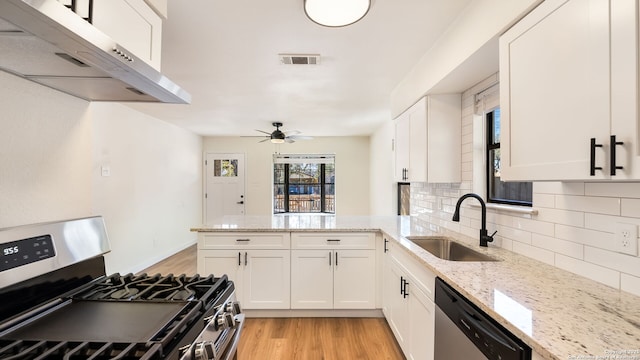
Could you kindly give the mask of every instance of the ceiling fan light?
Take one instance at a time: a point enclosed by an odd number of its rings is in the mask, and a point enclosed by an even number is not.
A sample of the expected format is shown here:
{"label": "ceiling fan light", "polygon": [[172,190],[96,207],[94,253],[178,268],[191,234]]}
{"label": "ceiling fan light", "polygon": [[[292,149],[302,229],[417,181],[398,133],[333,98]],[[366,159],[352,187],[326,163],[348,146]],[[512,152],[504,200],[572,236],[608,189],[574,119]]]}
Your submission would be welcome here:
{"label": "ceiling fan light", "polygon": [[350,25],[362,19],[368,12],[371,4],[371,0],[304,0],[304,9],[308,18],[317,24],[330,27],[338,27]]}
{"label": "ceiling fan light", "polygon": [[280,144],[285,142],[285,140],[283,139],[272,138],[270,141],[275,144]]}

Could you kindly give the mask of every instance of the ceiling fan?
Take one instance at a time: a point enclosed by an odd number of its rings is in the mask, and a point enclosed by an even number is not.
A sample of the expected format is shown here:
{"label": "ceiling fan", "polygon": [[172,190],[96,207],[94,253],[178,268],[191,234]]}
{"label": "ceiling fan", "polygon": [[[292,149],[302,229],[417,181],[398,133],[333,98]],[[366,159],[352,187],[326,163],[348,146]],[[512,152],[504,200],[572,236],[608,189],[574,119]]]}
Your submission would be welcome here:
{"label": "ceiling fan", "polygon": [[300,131],[295,130],[284,132],[279,129],[284,125],[280,122],[273,122],[272,125],[277,128],[271,133],[264,131],[255,129],[256,131],[267,134],[266,139],[259,141],[264,142],[269,141],[273,143],[279,144],[284,142],[291,143],[295,142],[297,140],[309,140],[314,138],[308,136],[300,136]]}

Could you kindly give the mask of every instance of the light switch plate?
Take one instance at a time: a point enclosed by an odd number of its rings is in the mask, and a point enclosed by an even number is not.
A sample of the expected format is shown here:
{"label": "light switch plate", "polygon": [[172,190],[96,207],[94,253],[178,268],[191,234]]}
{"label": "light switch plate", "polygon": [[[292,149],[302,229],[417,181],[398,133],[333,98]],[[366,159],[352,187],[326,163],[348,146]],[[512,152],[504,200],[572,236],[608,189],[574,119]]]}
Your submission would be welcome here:
{"label": "light switch plate", "polygon": [[615,230],[615,239],[616,251],[618,252],[636,256],[638,255],[638,227],[636,224],[616,223]]}
{"label": "light switch plate", "polygon": [[108,166],[103,165],[102,167],[101,165],[101,175],[104,177],[109,177],[110,175],[110,167]]}

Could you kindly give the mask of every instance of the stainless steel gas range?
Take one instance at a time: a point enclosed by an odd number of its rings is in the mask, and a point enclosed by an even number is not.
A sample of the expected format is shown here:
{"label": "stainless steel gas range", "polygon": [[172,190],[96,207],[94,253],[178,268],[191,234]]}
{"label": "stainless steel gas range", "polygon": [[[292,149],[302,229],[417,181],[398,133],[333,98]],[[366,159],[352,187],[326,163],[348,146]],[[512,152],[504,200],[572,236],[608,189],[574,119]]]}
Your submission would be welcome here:
{"label": "stainless steel gas range", "polygon": [[244,319],[240,306],[236,300],[234,284],[226,276],[146,275],[106,275],[104,257],[109,248],[104,222],[99,216],[65,221],[0,229],[0,359],[177,359],[181,360],[234,359]]}

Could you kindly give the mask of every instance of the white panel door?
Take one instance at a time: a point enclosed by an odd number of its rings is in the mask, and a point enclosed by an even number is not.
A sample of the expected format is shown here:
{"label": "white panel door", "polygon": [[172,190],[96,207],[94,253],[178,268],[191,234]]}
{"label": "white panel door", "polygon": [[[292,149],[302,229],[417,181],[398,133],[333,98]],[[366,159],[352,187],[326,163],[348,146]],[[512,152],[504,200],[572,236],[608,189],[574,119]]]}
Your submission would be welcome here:
{"label": "white panel door", "polygon": [[409,313],[411,317],[409,321],[410,325],[409,334],[409,354],[408,358],[411,360],[434,360],[435,314],[435,303],[430,299],[416,286],[411,286],[411,283],[407,286]]}
{"label": "white panel door", "polygon": [[205,219],[206,223],[210,223],[219,217],[227,215],[244,215],[245,211],[245,199],[244,195],[245,191],[245,158],[244,154],[223,154],[207,153],[205,165],[206,173],[206,179],[205,200],[206,206],[205,211],[206,215]]}
{"label": "white panel door", "polygon": [[336,250],[334,254],[334,309],[375,309],[375,250]]}
{"label": "white panel door", "polygon": [[329,309],[333,308],[333,250],[291,250],[291,309]]}
{"label": "white panel door", "polygon": [[249,250],[244,265],[244,298],[243,307],[247,309],[288,309],[290,304],[290,250]]}
{"label": "white panel door", "polygon": [[204,250],[198,249],[198,255],[197,270],[200,275],[205,276],[212,274],[219,276],[226,274],[230,280],[234,282],[237,300],[243,304],[243,298],[244,294],[243,287],[243,256],[244,252],[237,250]]}

